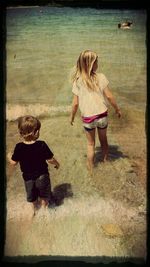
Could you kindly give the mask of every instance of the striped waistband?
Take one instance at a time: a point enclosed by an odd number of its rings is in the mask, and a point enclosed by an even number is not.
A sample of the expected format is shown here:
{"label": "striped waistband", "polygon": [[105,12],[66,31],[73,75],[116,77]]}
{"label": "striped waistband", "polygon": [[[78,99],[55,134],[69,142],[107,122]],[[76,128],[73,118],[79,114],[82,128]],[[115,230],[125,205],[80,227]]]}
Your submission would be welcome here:
{"label": "striped waistband", "polygon": [[106,112],[96,115],[95,115],[88,117],[82,117],[82,121],[85,123],[90,123],[94,121],[96,119],[102,118],[107,116],[108,115],[108,111],[104,111]]}

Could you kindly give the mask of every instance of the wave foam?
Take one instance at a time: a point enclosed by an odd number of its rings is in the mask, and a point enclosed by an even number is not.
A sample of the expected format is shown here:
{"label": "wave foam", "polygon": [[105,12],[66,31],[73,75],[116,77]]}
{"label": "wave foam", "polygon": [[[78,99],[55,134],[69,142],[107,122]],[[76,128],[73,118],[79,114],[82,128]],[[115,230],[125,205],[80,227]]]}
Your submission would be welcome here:
{"label": "wave foam", "polygon": [[71,106],[49,106],[45,104],[31,104],[27,105],[13,104],[7,104],[6,109],[6,118],[8,121],[12,121],[17,120],[20,116],[29,115],[40,117],[41,116],[52,116],[67,113],[71,111]]}

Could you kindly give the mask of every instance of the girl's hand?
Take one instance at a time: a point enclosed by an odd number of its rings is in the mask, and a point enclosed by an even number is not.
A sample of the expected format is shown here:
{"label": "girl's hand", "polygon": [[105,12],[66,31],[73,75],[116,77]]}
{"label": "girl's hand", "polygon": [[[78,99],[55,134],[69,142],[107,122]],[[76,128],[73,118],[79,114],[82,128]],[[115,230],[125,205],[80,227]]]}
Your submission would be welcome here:
{"label": "girl's hand", "polygon": [[73,127],[73,125],[74,121],[71,120],[70,123]]}
{"label": "girl's hand", "polygon": [[70,119],[70,123],[73,127],[74,120],[75,119],[71,117]]}
{"label": "girl's hand", "polygon": [[116,113],[120,119],[121,115],[122,116],[120,109],[118,109],[117,108]]}

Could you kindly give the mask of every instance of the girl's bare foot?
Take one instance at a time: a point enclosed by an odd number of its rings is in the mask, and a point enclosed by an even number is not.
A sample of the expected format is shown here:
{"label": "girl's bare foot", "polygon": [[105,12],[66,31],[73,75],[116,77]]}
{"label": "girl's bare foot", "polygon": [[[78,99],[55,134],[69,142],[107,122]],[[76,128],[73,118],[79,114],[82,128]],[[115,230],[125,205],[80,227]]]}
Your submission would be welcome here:
{"label": "girl's bare foot", "polygon": [[93,173],[94,164],[89,163],[89,161],[87,161],[87,170],[88,170],[90,175],[94,174]]}
{"label": "girl's bare foot", "polygon": [[106,159],[102,159],[102,163],[105,163],[109,160]]}
{"label": "girl's bare foot", "polygon": [[102,156],[102,161],[103,163],[108,162],[108,156],[107,155],[103,157]]}

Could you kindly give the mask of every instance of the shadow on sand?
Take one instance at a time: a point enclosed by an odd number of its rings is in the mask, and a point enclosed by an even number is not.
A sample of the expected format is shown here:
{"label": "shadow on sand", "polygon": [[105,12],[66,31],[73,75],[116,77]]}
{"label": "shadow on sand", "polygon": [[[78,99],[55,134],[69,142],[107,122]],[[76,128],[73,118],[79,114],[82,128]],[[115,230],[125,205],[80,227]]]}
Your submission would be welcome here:
{"label": "shadow on sand", "polygon": [[72,187],[71,189],[71,184],[67,183],[63,183],[63,184],[58,185],[54,187],[53,191],[53,195],[55,199],[55,201],[57,205],[58,206],[62,204],[63,204],[64,198],[72,197],[73,196]]}
{"label": "shadow on sand", "polygon": [[[114,161],[120,158],[128,158],[128,156],[123,154],[119,149],[119,146],[115,145],[109,145],[108,161]],[[102,157],[102,152],[100,147],[96,147],[95,150],[95,164],[96,164],[101,161]]]}

